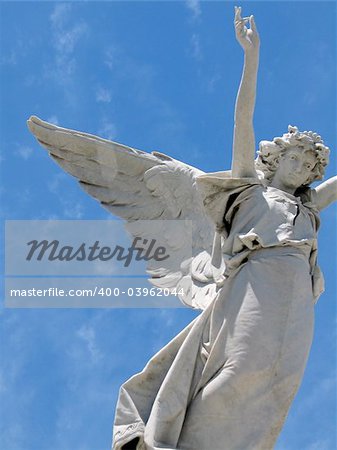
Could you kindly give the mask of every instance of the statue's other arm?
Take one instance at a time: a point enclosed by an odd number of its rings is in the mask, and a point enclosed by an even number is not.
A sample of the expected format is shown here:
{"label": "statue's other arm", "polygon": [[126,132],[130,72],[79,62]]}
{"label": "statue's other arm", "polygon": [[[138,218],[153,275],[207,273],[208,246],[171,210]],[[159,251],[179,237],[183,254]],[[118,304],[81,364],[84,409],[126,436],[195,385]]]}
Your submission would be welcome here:
{"label": "statue's other arm", "polygon": [[[235,27],[236,37],[244,51],[244,65],[242,77],[237,97],[235,109],[233,149],[232,160],[232,177],[257,177],[254,162],[255,154],[255,139],[253,125],[253,117],[255,104],[257,76],[259,57],[259,38],[255,23],[253,16],[246,18],[241,18],[241,8],[236,6],[234,23]],[[249,29],[244,25],[249,22],[250,27]]]}
{"label": "statue's other arm", "polygon": [[325,208],[337,200],[337,176],[334,176],[319,185],[315,189],[317,196],[316,203],[319,210],[321,210]]}

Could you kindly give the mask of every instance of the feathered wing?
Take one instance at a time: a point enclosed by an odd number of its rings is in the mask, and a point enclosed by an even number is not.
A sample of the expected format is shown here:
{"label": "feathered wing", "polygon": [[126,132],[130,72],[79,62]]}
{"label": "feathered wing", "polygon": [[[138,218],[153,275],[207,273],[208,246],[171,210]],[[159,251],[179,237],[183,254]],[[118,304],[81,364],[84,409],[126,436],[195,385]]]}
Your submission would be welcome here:
{"label": "feathered wing", "polygon": [[[158,287],[168,288],[183,293],[179,298],[187,305],[196,308],[204,309],[215,296],[216,288],[211,272],[210,257],[214,232],[214,226],[205,213],[200,195],[196,187],[196,177],[204,173],[200,170],[157,152],[147,153],[88,134],[59,127],[32,116],[28,121],[28,127],[40,144],[48,150],[51,157],[67,172],[79,179],[81,187],[90,195],[96,199],[109,211],[127,221],[126,227],[133,236],[144,238],[151,237],[161,243],[169,253],[179,255],[170,260],[170,264],[161,265],[152,259],[147,268],[151,283]],[[179,220],[174,227],[170,226],[169,220]],[[186,242],[191,242],[191,246],[186,246]]]}

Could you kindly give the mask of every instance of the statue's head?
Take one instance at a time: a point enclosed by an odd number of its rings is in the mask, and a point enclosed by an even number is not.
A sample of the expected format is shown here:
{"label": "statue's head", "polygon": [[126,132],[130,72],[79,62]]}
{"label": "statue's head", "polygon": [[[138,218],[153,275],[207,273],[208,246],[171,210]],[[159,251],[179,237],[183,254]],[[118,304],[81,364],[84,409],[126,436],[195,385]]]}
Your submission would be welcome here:
{"label": "statue's head", "polygon": [[297,127],[288,125],[288,133],[283,134],[283,136],[274,138],[273,141],[261,141],[259,145],[258,156],[255,162],[256,170],[262,172],[265,179],[272,181],[274,175],[278,168],[281,159],[285,157],[286,153],[294,150],[313,155],[311,157],[312,163],[308,174],[303,185],[308,185],[317,180],[321,180],[324,176],[325,168],[329,161],[329,155],[330,151],[328,147],[324,145],[323,141],[319,135],[311,131],[300,132]]}

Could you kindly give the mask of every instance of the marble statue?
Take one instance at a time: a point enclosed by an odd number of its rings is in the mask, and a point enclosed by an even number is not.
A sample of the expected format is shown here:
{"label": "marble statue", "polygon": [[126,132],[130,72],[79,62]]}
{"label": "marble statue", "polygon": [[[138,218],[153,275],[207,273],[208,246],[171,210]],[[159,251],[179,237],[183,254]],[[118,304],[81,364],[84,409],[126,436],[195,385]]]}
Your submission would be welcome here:
{"label": "marble statue", "polygon": [[317,229],[319,225],[319,212],[337,199],[337,177],[333,177],[312,189],[308,185],[322,178],[329,159],[329,149],[318,134],[291,126],[283,136],[260,142],[256,161],[253,124],[259,54],[259,37],[253,16],[241,18],[241,8],[235,8],[235,35],[244,52],[244,69],[236,101],[232,167],[230,171],[205,174],[201,171],[158,152],[147,153],[80,132],[64,129],[31,117],[28,122],[31,131],[61,167],[80,180],[80,186],[110,211],[132,224],[134,235],[142,235],[143,230],[139,219],[190,219],[193,224],[193,257],[178,264],[170,272],[156,273],[152,284],[171,288],[186,288],[189,294],[182,299],[187,305],[204,310],[192,323],[149,361],[145,368],[122,385],[116,411],[113,442],[114,450],[146,449],[215,450],[273,449],[292,401],[300,384],[312,341],[314,306],[323,289],[323,277],[317,265]]}

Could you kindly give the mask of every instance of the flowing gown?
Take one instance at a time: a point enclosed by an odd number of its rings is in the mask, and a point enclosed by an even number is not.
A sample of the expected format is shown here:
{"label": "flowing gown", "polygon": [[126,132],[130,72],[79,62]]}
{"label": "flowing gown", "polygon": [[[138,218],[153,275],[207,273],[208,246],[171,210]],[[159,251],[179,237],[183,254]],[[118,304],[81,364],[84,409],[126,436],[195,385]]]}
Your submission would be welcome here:
{"label": "flowing gown", "polygon": [[203,197],[206,210],[216,225],[217,237],[214,242],[213,253],[221,263],[214,271],[214,279],[219,287],[217,295],[197,318],[151,359],[142,372],[132,377],[121,387],[116,412],[113,449],[162,450],[266,450],[272,449],[280,432],[289,408],[301,382],[312,340],[315,302],[322,290],[322,278],[316,263],[316,235],[318,219],[314,203],[314,191],[308,189],[295,196],[269,186],[257,179],[232,179],[222,172],[199,177],[198,185]]}

